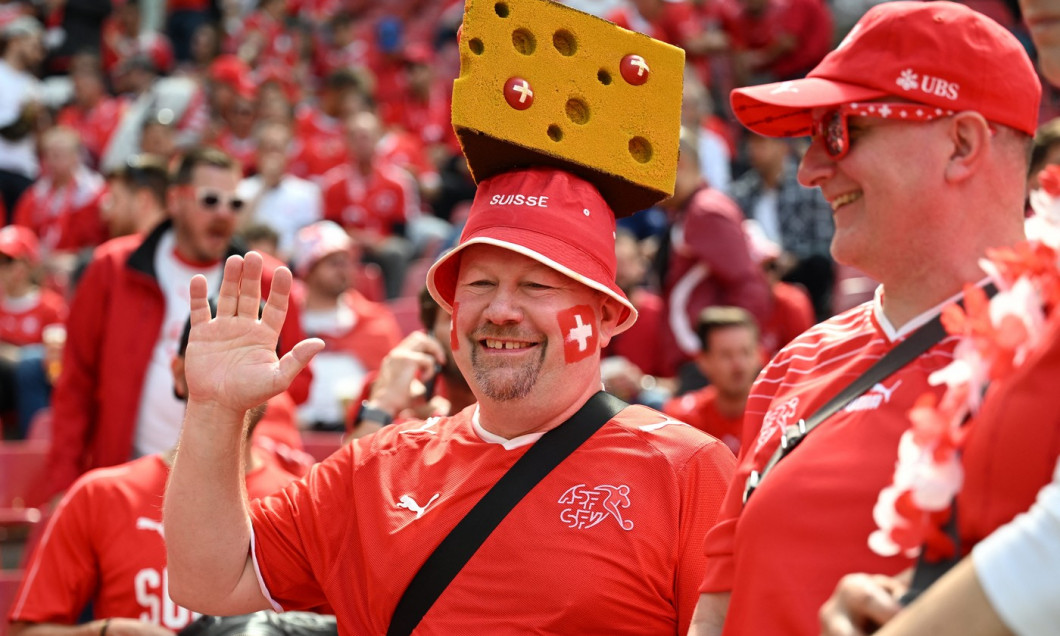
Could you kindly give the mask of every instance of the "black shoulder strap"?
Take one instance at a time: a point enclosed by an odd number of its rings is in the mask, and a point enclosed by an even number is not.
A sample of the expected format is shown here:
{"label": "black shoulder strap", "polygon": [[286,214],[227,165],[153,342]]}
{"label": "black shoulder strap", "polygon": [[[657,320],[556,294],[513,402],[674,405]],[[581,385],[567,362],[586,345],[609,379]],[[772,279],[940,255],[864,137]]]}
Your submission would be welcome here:
{"label": "black shoulder strap", "polygon": [[406,589],[393,614],[386,636],[408,636],[437,599],[492,532],[515,506],[549,473],[607,422],[628,405],[621,400],[602,391],[595,394],[567,421],[544,434],[501,478],[448,534],[423,564]]}
{"label": "black shoulder strap", "polygon": [[[766,475],[804,439],[817,426],[874,386],[910,362],[946,336],[940,314],[920,327],[812,415],[786,427],[782,432],[780,444],[761,471],[752,471],[746,481],[743,500],[745,504]],[[991,283],[982,288],[988,296],[993,296],[998,289]]]}

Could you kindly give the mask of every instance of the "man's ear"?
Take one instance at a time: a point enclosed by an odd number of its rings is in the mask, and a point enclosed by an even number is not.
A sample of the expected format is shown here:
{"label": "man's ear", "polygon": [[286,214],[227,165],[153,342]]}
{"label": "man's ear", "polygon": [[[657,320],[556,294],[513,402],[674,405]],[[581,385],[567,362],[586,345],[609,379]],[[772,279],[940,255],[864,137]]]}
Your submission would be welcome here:
{"label": "man's ear", "polygon": [[951,152],[945,172],[946,178],[952,182],[960,182],[975,176],[979,171],[995,132],[993,127],[981,114],[971,111],[963,111],[952,116],[948,130]]}
{"label": "man's ear", "polygon": [[600,311],[601,321],[600,330],[598,341],[601,349],[608,345],[616,330],[621,321],[621,318],[628,309],[623,305],[609,295],[600,292],[599,295],[602,300]]}
{"label": "man's ear", "polygon": [[174,394],[178,399],[187,400],[188,388],[185,372],[184,356],[174,356],[171,362],[171,368],[173,379],[173,388]]}

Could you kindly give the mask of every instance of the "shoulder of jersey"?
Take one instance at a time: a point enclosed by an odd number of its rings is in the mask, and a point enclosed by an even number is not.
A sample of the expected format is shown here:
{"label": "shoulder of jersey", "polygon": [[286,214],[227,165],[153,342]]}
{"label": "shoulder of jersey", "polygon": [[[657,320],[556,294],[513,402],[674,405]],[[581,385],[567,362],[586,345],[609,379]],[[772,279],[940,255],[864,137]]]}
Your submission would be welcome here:
{"label": "shoulder of jersey", "polygon": [[623,432],[631,434],[631,439],[636,439],[669,457],[686,456],[706,446],[723,443],[682,421],[643,405],[630,405],[611,421]]}
{"label": "shoulder of jersey", "polygon": [[768,367],[786,363],[796,357],[816,356],[829,347],[851,342],[854,338],[872,338],[877,332],[872,320],[873,305],[870,301],[816,324],[795,338],[778,352],[770,362]]}

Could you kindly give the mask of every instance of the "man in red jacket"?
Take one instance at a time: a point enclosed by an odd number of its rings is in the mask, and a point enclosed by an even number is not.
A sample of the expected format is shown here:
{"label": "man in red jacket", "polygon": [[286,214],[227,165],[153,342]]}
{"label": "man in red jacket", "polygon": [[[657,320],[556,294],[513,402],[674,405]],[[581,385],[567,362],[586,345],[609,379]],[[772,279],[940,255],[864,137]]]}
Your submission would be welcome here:
{"label": "man in red jacket", "polygon": [[[71,304],[71,320],[59,378],[53,396],[54,438],[45,481],[36,495],[43,498],[63,489],[86,469],[123,463],[133,458],[173,448],[182,422],[182,403],[173,396],[169,364],[177,350],[181,329],[189,314],[188,288],[191,277],[203,273],[215,291],[220,282],[224,257],[243,251],[231,240],[245,203],[234,194],[240,178],[239,167],[229,156],[215,149],[194,149],[180,160],[166,199],[170,218],[146,236],[130,234],[99,246],[81,281]],[[297,314],[284,324],[284,347],[292,346],[302,338]],[[292,387],[295,400],[304,399],[308,378]]]}

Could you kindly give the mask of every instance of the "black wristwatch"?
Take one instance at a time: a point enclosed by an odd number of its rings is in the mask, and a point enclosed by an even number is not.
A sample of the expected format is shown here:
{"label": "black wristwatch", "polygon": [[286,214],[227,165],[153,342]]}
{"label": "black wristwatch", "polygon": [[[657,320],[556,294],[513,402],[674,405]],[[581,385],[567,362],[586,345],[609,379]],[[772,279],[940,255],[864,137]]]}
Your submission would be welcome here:
{"label": "black wristwatch", "polygon": [[386,426],[392,423],[394,419],[392,415],[381,409],[369,405],[368,401],[362,401],[360,408],[354,421],[355,425],[366,421],[375,423],[381,426]]}

